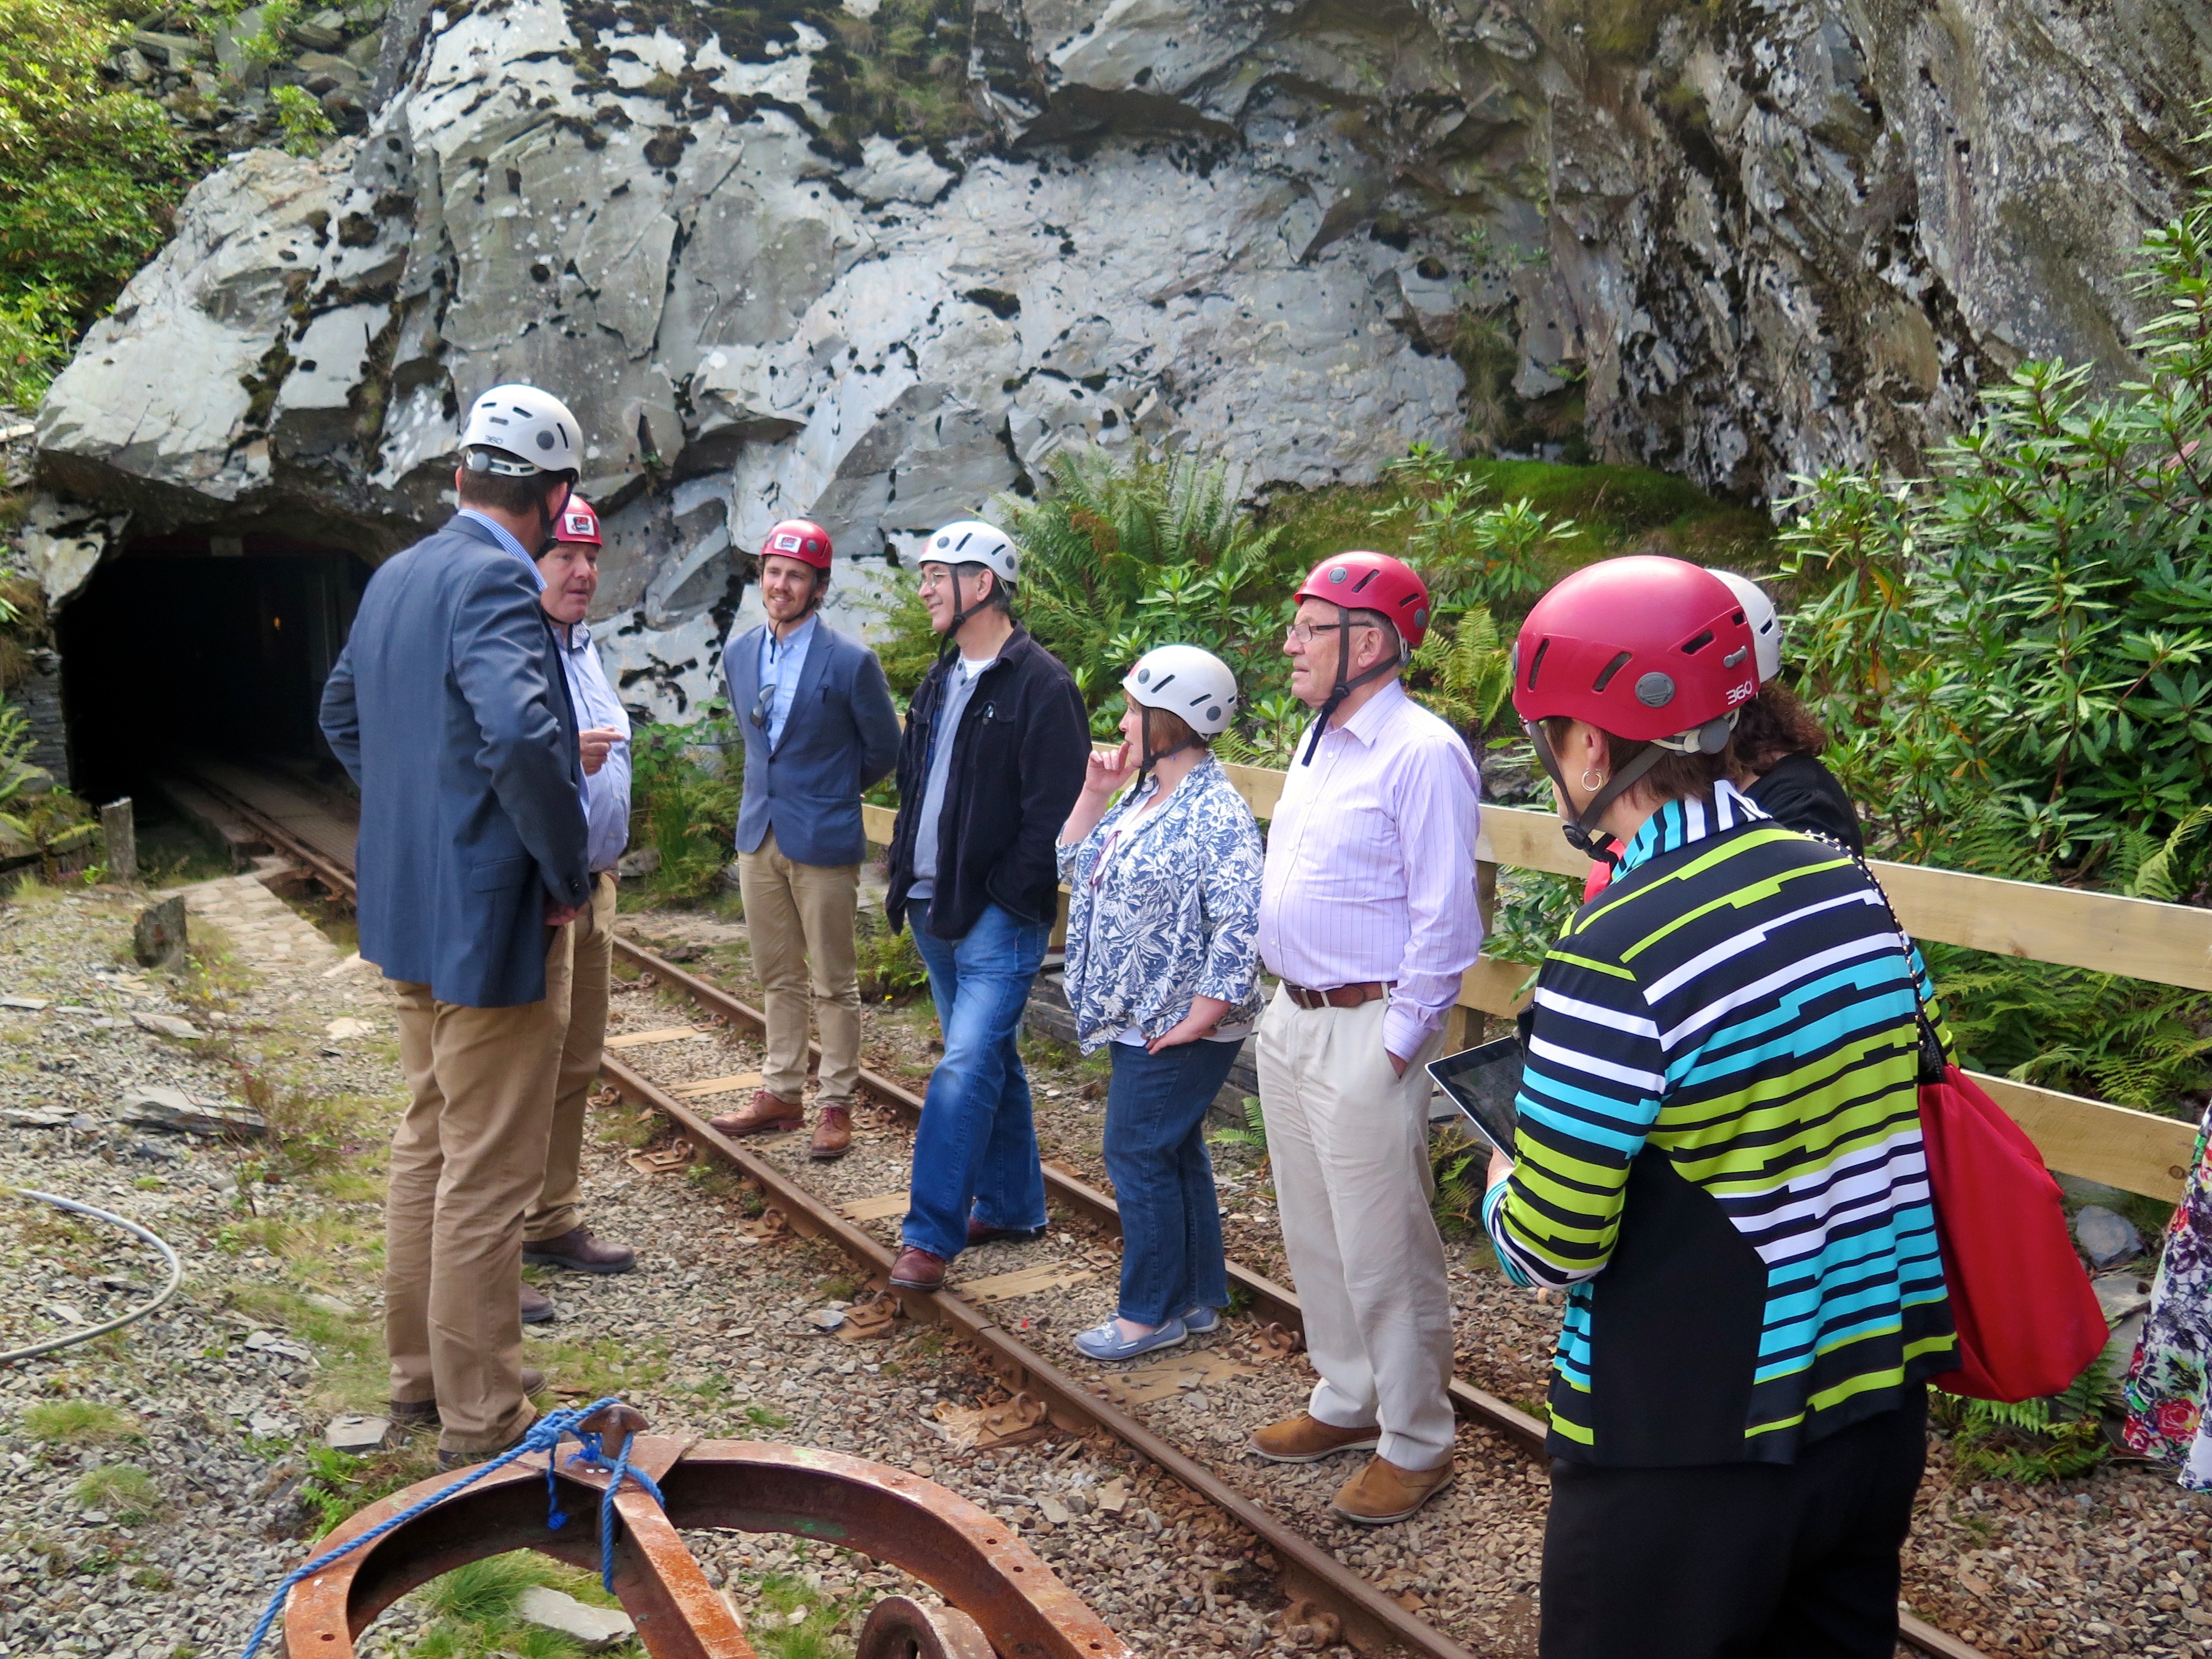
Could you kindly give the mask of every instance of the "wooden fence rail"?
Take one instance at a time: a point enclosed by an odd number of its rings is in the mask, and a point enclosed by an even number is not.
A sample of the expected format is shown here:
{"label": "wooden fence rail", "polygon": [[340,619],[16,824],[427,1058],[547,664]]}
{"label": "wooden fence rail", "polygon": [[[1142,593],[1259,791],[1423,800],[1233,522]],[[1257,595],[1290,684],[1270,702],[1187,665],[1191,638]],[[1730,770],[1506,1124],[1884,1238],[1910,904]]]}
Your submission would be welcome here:
{"label": "wooden fence rail", "polygon": [[[2212,910],[1878,860],[1870,862],[1905,928],[1917,939],[2199,990],[2212,990]],[[2181,1121],[2009,1079],[1976,1073],[1977,1079],[2032,1136],[2051,1169],[2171,1202],[2179,1198],[2194,1140],[2193,1127]],[[1582,878],[1589,862],[1564,840],[1555,814],[1485,804],[1477,850],[1482,866],[1485,911],[1499,865]],[[1485,957],[1465,975],[1457,1001],[1461,1010],[1492,1016],[1510,1016],[1526,1001],[1528,966]],[[1231,764],[1225,769],[1257,817],[1271,818],[1285,775],[1274,769]],[[888,808],[864,807],[869,839],[887,844],[895,817]]]}

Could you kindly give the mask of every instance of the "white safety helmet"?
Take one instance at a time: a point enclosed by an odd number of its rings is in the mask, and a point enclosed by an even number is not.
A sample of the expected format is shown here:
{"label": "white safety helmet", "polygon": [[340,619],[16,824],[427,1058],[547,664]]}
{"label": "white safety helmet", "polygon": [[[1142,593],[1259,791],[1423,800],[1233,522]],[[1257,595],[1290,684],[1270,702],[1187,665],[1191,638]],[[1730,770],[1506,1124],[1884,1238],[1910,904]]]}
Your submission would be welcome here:
{"label": "white safety helmet", "polygon": [[934,533],[919,556],[919,562],[936,562],[956,566],[967,563],[978,563],[991,570],[1000,583],[1012,584],[1018,581],[1018,553],[1012,541],[1003,531],[981,520],[963,520],[947,524]]}
{"label": "white safety helmet", "polygon": [[471,407],[460,441],[470,471],[512,477],[529,477],[542,473],[580,473],[581,463],[580,432],[574,417],[564,404],[547,392],[523,383],[496,386],[481,395]]}
{"label": "white safety helmet", "polygon": [[1201,648],[1183,643],[1158,647],[1140,658],[1121,684],[1128,698],[1144,707],[1168,710],[1178,715],[1196,732],[1211,738],[1228,728],[1240,698],[1233,673],[1218,658]]}
{"label": "white safety helmet", "polygon": [[1760,586],[1747,577],[1726,570],[1712,571],[1733,591],[1742,607],[1753,637],[1754,663],[1758,681],[1763,684],[1776,679],[1780,673],[1782,630],[1776,608]]}

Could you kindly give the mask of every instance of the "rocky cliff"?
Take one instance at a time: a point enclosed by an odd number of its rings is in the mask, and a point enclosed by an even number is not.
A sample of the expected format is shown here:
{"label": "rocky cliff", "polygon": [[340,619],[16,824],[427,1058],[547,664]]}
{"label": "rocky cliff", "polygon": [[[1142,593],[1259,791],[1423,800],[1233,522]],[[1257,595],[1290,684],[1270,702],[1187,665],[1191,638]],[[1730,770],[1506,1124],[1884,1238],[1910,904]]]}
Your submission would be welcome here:
{"label": "rocky cliff", "polygon": [[847,552],[842,599],[858,606],[923,530],[1033,483],[1046,456],[1070,441],[1194,444],[1232,458],[1254,485],[1364,480],[1412,441],[1500,440],[1650,462],[1751,497],[1822,464],[1911,465],[2011,362],[2053,351],[2124,370],[2134,246],[2185,189],[2212,76],[2212,16],[2198,0],[799,0],[769,15],[673,0],[416,0],[387,21],[368,129],[313,161],[253,150],[194,190],[175,239],[94,331],[40,411],[42,499],[24,538],[58,599],[124,535],[186,527],[234,536],[265,526],[380,556],[444,514],[459,407],[495,380],[532,379],[568,397],[592,441],[585,491],[611,511],[601,634],[638,703],[672,714],[697,696],[712,645],[743,604],[743,550],[787,513],[820,518]]}

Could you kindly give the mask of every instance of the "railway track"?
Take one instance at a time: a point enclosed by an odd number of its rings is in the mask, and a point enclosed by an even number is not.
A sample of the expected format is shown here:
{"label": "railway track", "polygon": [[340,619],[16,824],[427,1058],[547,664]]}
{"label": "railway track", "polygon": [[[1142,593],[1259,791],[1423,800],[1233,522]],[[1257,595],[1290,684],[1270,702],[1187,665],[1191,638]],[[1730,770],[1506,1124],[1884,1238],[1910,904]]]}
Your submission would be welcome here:
{"label": "railway track", "polygon": [[[1012,1391],[1042,1405],[1055,1427],[1109,1434],[1246,1528],[1274,1555],[1285,1590],[1336,1616],[1347,1639],[1364,1648],[1395,1647],[1432,1659],[1474,1659],[1474,1653],[1209,1468],[1202,1460],[1041,1352],[955,1285],[937,1293],[901,1295],[907,1316],[938,1323],[966,1340]],[[754,1184],[795,1234],[830,1243],[872,1279],[887,1278],[896,1250],[843,1213],[842,1206],[759,1149],[715,1132],[698,1103],[646,1076],[629,1049],[604,1058],[602,1077],[627,1100],[661,1115],[688,1140]],[[280,850],[295,858],[336,893],[353,896],[350,824],[341,845],[318,817],[333,817],[321,802],[301,809],[307,793],[288,781],[235,769],[194,778]],[[736,996],[619,934],[617,956],[734,1030],[762,1031],[763,1016]],[[1495,1431],[1535,1458],[1542,1455],[1545,1430],[1539,1419],[1463,1380],[1455,1379],[1451,1398],[1460,1417]],[[1120,1216],[1112,1198],[1067,1171],[1046,1165],[1048,1200],[1067,1218],[1096,1235],[1119,1240]],[[1295,1293],[1232,1261],[1229,1277],[1256,1321],[1302,1333],[1302,1316]],[[1906,1613],[1899,1616],[1903,1647],[1936,1659],[1989,1659],[1980,1650]],[[922,1099],[900,1084],[864,1069],[859,1082],[863,1095],[909,1126],[919,1119]]]}

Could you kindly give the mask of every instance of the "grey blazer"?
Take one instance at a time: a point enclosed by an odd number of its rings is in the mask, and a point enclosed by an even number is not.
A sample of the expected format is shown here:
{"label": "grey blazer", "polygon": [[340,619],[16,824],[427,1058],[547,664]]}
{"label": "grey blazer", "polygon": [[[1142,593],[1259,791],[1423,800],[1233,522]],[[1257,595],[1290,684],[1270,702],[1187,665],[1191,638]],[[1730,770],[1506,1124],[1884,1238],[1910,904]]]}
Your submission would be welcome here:
{"label": "grey blazer", "polygon": [[780,743],[770,751],[766,729],[752,721],[764,623],[731,640],[725,651],[724,671],[736,720],[743,733],[745,759],[741,809],[734,840],[739,853],[757,852],[771,830],[783,854],[801,864],[833,866],[859,863],[866,853],[860,799],[863,791],[890,772],[901,743],[897,713],[880,663],[872,651],[817,621]]}

